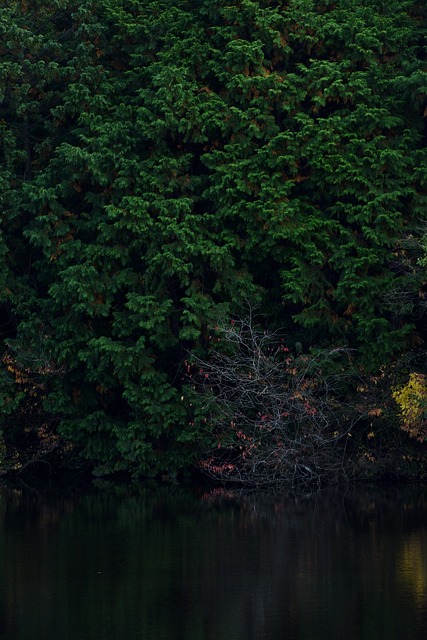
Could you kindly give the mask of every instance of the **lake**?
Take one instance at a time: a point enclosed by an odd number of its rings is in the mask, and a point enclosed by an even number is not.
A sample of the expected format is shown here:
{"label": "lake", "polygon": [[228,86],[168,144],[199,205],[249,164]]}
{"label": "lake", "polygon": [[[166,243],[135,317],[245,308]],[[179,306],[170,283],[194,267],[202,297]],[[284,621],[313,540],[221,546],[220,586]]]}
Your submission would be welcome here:
{"label": "lake", "polygon": [[342,491],[327,491],[310,495],[241,495],[230,490],[146,485],[117,486],[104,482],[88,487],[32,489],[26,486],[0,489],[0,640],[344,640],[425,640],[427,631],[427,488],[418,485],[405,488],[360,486]]}

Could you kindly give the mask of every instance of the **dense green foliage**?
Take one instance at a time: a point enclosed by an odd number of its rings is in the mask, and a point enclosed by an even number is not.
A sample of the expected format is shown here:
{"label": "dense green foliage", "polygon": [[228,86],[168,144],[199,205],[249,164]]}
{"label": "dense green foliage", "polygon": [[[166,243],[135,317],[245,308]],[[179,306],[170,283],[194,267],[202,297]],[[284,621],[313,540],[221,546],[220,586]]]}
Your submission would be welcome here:
{"label": "dense green foliage", "polygon": [[391,301],[401,289],[420,293],[424,280],[400,266],[407,261],[403,239],[409,235],[421,248],[426,192],[425,110],[426,80],[425,64],[426,8],[415,0],[323,0],[242,0],[231,3],[221,0],[79,0],[6,0],[0,9],[1,245],[1,322],[4,368],[0,393],[4,440],[11,450],[34,447],[46,453],[58,446],[57,435],[104,471],[131,470],[135,475],[177,470],[197,456],[201,438],[184,370],[189,353],[208,358],[213,326],[238,315],[245,303],[259,304],[269,326],[286,328],[290,346],[350,346],[363,370],[374,372],[422,342],[422,324],[410,313],[398,313]]}

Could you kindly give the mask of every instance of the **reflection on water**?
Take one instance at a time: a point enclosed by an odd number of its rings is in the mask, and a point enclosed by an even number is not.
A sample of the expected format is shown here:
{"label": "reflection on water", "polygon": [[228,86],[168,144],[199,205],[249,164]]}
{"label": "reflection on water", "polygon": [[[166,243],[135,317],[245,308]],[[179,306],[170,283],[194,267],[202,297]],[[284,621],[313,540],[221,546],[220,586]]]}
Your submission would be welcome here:
{"label": "reflection on water", "polygon": [[402,490],[361,488],[341,494],[329,493],[312,496],[240,496],[227,491],[196,491],[177,487],[103,488],[59,495],[22,490],[4,490],[0,495],[0,640],[282,640],[363,640],[424,639],[427,626],[427,492],[421,487]]}

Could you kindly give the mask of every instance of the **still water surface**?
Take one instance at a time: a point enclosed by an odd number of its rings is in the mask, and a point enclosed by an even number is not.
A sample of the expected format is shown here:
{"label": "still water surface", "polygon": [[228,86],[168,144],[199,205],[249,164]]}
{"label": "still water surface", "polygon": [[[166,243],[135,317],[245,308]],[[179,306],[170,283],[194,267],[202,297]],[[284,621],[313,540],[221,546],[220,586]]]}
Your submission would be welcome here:
{"label": "still water surface", "polygon": [[62,492],[0,489],[0,640],[395,640],[425,640],[427,636],[427,491],[421,487],[401,489],[364,487],[344,492],[305,496],[240,496],[227,491],[193,490],[177,487],[117,487],[102,485],[90,489]]}

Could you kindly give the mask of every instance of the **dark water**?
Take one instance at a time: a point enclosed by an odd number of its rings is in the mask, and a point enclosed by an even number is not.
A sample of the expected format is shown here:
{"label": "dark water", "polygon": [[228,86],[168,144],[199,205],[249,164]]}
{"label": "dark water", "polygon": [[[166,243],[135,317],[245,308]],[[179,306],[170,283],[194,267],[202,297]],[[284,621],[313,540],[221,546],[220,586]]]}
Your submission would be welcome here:
{"label": "dark water", "polygon": [[177,487],[147,488],[116,488],[109,486],[82,491],[58,492],[10,488],[0,492],[0,640],[215,640],[425,640],[427,636],[427,492],[423,487],[379,490],[366,487],[351,491],[310,496],[239,497],[231,492],[188,490]]}

